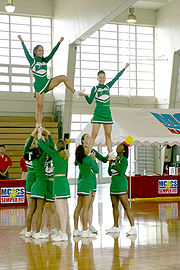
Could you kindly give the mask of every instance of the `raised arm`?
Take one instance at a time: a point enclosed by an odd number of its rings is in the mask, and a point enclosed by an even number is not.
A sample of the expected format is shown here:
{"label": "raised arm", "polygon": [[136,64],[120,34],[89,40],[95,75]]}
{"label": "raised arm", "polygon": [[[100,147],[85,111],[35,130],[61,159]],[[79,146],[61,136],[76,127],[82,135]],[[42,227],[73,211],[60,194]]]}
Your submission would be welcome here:
{"label": "raised arm", "polygon": [[34,62],[33,56],[32,58],[28,51],[21,36],[22,35],[18,35],[19,40],[20,40],[25,54],[27,59],[31,66],[33,64]]}
{"label": "raised arm", "polygon": [[106,84],[109,86],[110,89],[120,77],[124,72],[129,65],[130,64],[126,64],[125,68],[120,71],[111,81]]}
{"label": "raised arm", "polygon": [[45,58],[46,63],[47,62],[51,60],[54,55],[62,42],[64,39],[62,36],[59,42],[58,42],[56,46],[52,49],[51,53],[46,57]]}
{"label": "raised arm", "polygon": [[34,139],[35,135],[37,132],[37,128],[35,128],[31,134],[29,139],[24,148],[23,152],[25,155],[28,151],[29,152],[31,145]]}
{"label": "raised arm", "polygon": [[95,160],[91,157],[90,156],[90,161],[92,169],[95,174],[98,174],[99,173],[99,169],[98,165]]}
{"label": "raised arm", "polygon": [[99,160],[104,163],[107,163],[107,161],[106,157],[103,156],[98,152],[94,149],[93,148],[91,152],[94,153],[95,157]]}
{"label": "raised arm", "polygon": [[96,91],[96,87],[93,87],[91,91],[91,92],[90,96],[86,95],[85,96],[86,101],[90,104],[93,102],[95,95]]}

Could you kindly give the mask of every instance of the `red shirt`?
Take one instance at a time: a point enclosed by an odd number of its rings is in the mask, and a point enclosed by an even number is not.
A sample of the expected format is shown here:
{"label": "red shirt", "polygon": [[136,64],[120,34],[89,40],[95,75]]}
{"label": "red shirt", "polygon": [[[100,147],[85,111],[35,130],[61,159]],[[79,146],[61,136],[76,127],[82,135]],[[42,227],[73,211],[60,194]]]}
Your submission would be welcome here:
{"label": "red shirt", "polygon": [[3,158],[0,154],[0,171],[5,171],[6,170],[8,166],[12,166],[12,162],[9,156],[5,154],[4,154]]}
{"label": "red shirt", "polygon": [[22,167],[22,172],[28,172],[28,171],[24,158],[22,157],[20,161],[20,167]]}

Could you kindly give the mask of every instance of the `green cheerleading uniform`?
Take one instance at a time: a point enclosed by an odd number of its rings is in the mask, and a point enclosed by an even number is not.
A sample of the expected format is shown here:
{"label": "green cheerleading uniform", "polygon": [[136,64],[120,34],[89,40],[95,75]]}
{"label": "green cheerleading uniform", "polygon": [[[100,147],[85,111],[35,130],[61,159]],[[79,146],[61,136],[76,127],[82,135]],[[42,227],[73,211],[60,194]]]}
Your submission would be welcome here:
{"label": "green cheerleading uniform", "polygon": [[52,79],[48,79],[47,76],[47,64],[52,58],[59,47],[60,43],[58,41],[57,45],[56,45],[48,56],[44,58],[45,57],[34,57],[36,58],[31,57],[24,43],[25,42],[22,42],[22,46],[27,59],[30,64],[30,67],[33,75],[35,79],[34,86],[35,92],[37,92],[41,94],[43,93],[47,93],[49,90],[49,85]]}
{"label": "green cheerleading uniform", "polygon": [[51,158],[49,159],[46,158],[45,161],[44,166],[45,164],[45,174],[48,178],[47,184],[47,188],[46,201],[50,202],[54,202],[53,187],[53,180],[49,180],[51,177],[51,179],[54,178],[53,175],[53,169],[54,171],[53,163]]}
{"label": "green cheerleading uniform", "polygon": [[93,192],[94,186],[94,174],[96,174],[100,171],[99,170],[97,163],[93,159],[91,156],[87,156],[83,159],[82,164],[78,163],[78,164],[80,171],[80,177],[78,184],[78,189],[77,194],[80,195],[89,196],[90,190],[92,194],[94,194],[94,190]]}
{"label": "green cheerleading uniform", "polygon": [[126,170],[128,165],[128,161],[127,158],[122,155],[120,155],[120,160],[117,162],[113,161],[109,163],[109,165],[108,172],[111,177],[110,194],[113,195],[125,195],[128,190],[128,181],[125,175]]}
{"label": "green cheerleading uniform", "polygon": [[[44,153],[39,157],[41,158],[37,158],[32,161],[33,162],[33,166],[35,173],[36,177],[36,181],[33,185],[31,191],[31,198],[38,199],[44,199],[46,198],[47,190],[47,184],[48,178],[45,174],[44,162],[47,154],[46,152],[42,152]],[[47,139],[45,143],[48,144],[48,140]]]}
{"label": "green cheerleading uniform", "polygon": [[[49,146],[49,147],[44,143],[42,139],[40,139],[38,140],[40,148],[42,149],[47,153],[48,153],[51,158],[52,158],[53,162],[54,169],[53,173],[54,177],[53,186],[53,196],[57,195],[56,196],[56,199],[66,199],[71,197],[70,192],[69,183],[66,177],[68,161],[68,158],[65,160],[61,157],[59,151],[57,151]],[[55,176],[59,174],[62,174],[62,176]],[[49,140],[51,136],[51,140],[52,139],[51,135],[50,137],[49,135]]]}
{"label": "green cheerleading uniform", "polygon": [[98,84],[98,86],[92,88],[90,96],[85,96],[87,102],[88,102],[90,105],[93,101],[95,97],[96,102],[96,106],[93,117],[91,122],[95,124],[113,124],[112,115],[111,117],[110,100],[110,89],[123,73],[124,73],[125,69],[125,68],[119,72],[115,77],[115,78],[108,83],[106,84]]}
{"label": "green cheerleading uniform", "polygon": [[[108,162],[107,161],[107,159],[94,149],[93,150],[92,148],[91,153],[93,153],[97,159],[104,163]],[[93,172],[94,176],[92,180],[93,182],[93,191],[96,192],[97,190],[96,174],[94,173]],[[79,173],[78,180],[78,184],[80,180],[82,176],[81,177],[81,173]],[[77,160],[75,160],[75,166],[79,165],[78,164]]]}
{"label": "green cheerleading uniform", "polygon": [[[103,156],[98,152],[94,149],[93,150],[92,148],[91,153],[93,153],[97,159],[104,163],[107,163],[107,161],[106,157]],[[97,186],[96,175],[94,172],[93,185],[93,191],[96,192],[97,190]]]}
{"label": "green cheerleading uniform", "polygon": [[[26,182],[26,194],[31,194],[31,190],[32,186],[36,180],[36,176],[34,171],[32,161],[30,160],[28,161],[25,161],[28,171]],[[31,135],[26,145],[25,146],[23,153],[26,154],[30,153],[29,154],[29,159],[32,159],[31,158],[31,154],[30,147],[34,139],[35,138]]]}

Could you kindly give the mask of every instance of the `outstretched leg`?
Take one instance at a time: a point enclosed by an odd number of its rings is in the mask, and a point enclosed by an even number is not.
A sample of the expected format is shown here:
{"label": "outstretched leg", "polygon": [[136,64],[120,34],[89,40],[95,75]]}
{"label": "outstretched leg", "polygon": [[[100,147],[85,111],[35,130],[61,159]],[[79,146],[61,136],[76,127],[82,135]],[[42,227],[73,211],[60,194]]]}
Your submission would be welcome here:
{"label": "outstretched leg", "polygon": [[68,77],[67,77],[64,75],[59,75],[61,76],[57,76],[53,78],[52,79],[49,85],[49,91],[53,89],[61,83],[63,82],[68,89],[73,93],[75,92],[75,90],[73,86],[69,80]]}
{"label": "outstretched leg", "polygon": [[89,149],[91,153],[91,150],[94,144],[94,142],[98,134],[100,126],[100,124],[92,124],[92,131],[91,136],[89,142]]}

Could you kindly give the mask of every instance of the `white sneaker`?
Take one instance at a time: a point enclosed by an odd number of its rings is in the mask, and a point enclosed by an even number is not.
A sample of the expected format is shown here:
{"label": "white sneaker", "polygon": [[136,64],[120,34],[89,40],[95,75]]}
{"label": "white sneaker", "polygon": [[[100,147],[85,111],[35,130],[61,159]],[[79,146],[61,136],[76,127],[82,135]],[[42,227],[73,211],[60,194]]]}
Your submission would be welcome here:
{"label": "white sneaker", "polygon": [[81,231],[77,229],[78,230],[74,230],[73,232],[73,236],[81,236],[82,235],[82,231]]}
{"label": "white sneaker", "polygon": [[45,226],[42,230],[42,234],[43,233],[49,236],[49,229],[46,227]]}
{"label": "white sneaker", "polygon": [[85,230],[87,231],[82,231],[82,233],[81,237],[85,238],[89,238],[90,237],[95,238],[96,236],[96,234],[94,234],[89,230]]}
{"label": "white sneaker", "polygon": [[58,242],[59,241],[68,241],[68,235],[64,233],[61,232],[61,233],[54,235],[51,236],[52,241]]}
{"label": "white sneaker", "polygon": [[118,227],[112,226],[114,227],[110,227],[112,228],[106,230],[106,233],[119,233],[120,232],[120,228]]}
{"label": "white sneaker", "polygon": [[50,235],[56,235],[58,232],[56,228],[54,228],[50,230]]}
{"label": "white sneaker", "polygon": [[19,234],[23,236],[25,236],[25,234],[27,231],[27,227],[25,228],[23,228],[20,232]]}
{"label": "white sneaker", "polygon": [[128,232],[127,231],[127,235],[136,235],[137,234],[137,230],[136,230],[135,226],[132,226]]}
{"label": "white sneaker", "polygon": [[32,231],[27,232],[29,231],[26,231],[25,236],[26,237],[32,237],[33,235],[33,231],[31,230]]}
{"label": "white sneaker", "polygon": [[108,153],[108,160],[110,161],[111,160],[115,160],[116,158],[116,157],[113,152],[109,152],[111,153]]}
{"label": "white sneaker", "polygon": [[90,225],[88,229],[93,233],[96,234],[98,234],[98,231],[93,227],[95,226]]}
{"label": "white sneaker", "polygon": [[43,239],[48,238],[49,235],[45,234],[44,233],[40,231],[41,232],[35,233],[33,234],[33,238],[36,239]]}

